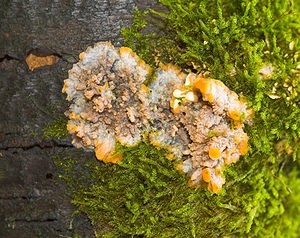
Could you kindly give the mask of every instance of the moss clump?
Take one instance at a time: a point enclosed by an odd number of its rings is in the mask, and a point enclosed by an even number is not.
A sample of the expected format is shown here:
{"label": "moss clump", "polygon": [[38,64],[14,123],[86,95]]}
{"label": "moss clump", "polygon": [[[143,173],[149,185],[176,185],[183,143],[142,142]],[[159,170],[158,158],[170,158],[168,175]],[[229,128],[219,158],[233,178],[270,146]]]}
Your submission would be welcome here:
{"label": "moss clump", "polygon": [[[247,237],[279,237],[284,230],[285,237],[296,237],[298,233],[294,226],[299,225],[299,221],[290,218],[296,216],[299,206],[299,167],[291,168],[287,165],[284,170],[278,170],[278,165],[262,161],[256,161],[254,166],[246,160],[231,168],[227,175],[228,180],[221,194],[215,195],[201,189],[197,190],[188,188],[186,177],[175,170],[172,162],[165,158],[163,150],[159,150],[146,143],[142,143],[133,148],[119,148],[125,160],[118,165],[105,164],[95,160],[89,160],[85,163],[74,158],[59,159],[60,167],[64,169],[63,177],[72,189],[73,202],[79,210],[87,214],[94,225],[98,237],[223,237],[227,236],[238,237],[247,234]],[[288,208],[287,213],[283,212]]]}
{"label": "moss clump", "polygon": [[[73,190],[73,203],[77,205],[79,210],[87,214],[95,226],[99,237],[288,237],[297,237],[300,224],[298,217],[300,204],[300,142],[299,73],[300,29],[300,1],[234,0],[160,0],[161,4],[167,7],[168,13],[151,11],[148,17],[136,10],[135,21],[132,27],[123,30],[124,43],[135,51],[148,63],[156,65],[158,61],[169,62],[194,71],[209,71],[212,77],[223,81],[230,89],[245,95],[255,112],[253,125],[246,127],[247,133],[250,137],[251,151],[236,164],[227,170],[225,186],[219,195],[213,195],[201,189],[194,190],[187,187],[185,177],[174,170],[173,164],[164,157],[164,151],[156,149],[145,143],[132,148],[120,148],[119,152],[123,154],[124,159],[120,165],[110,165],[93,160],[83,165],[79,161],[72,159],[63,159],[64,178]],[[151,13],[162,18],[155,32],[147,33],[147,23],[153,24]],[[273,71],[270,76],[263,76],[260,70],[267,65],[272,65]]]}
{"label": "moss clump", "polygon": [[66,138],[69,134],[67,130],[67,120],[63,118],[58,118],[56,119],[55,119],[50,123],[43,129],[43,136],[46,138],[54,138],[61,139]]}
{"label": "moss clump", "polygon": [[[157,60],[177,64],[186,69],[210,71],[212,77],[221,80],[234,91],[241,93],[247,97],[249,104],[255,111],[254,126],[247,130],[252,138],[251,142],[255,153],[265,154],[274,161],[278,157],[275,144],[284,139],[287,147],[293,147],[292,154],[293,158],[300,157],[299,137],[300,133],[300,109],[299,105],[300,97],[299,90],[300,80],[299,59],[300,43],[300,1],[266,1],[247,0],[239,1],[179,0],[161,0],[160,2],[168,8],[169,14],[151,11],[160,17],[162,21],[159,32],[148,34],[143,33],[147,25],[147,21],[142,18],[143,14],[137,12],[133,28],[123,29],[124,43],[134,48],[139,55],[144,56],[154,65]],[[260,76],[260,70],[267,65],[273,65],[273,71],[272,76],[267,78]],[[147,45],[147,51],[143,45]]]}

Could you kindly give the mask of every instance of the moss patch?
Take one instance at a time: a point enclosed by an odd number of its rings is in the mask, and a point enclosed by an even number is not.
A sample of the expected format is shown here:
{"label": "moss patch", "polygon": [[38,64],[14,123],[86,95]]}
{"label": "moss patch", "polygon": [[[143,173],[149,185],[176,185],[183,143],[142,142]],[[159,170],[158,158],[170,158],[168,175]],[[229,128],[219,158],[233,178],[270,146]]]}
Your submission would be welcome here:
{"label": "moss patch", "polygon": [[55,119],[50,123],[43,129],[43,136],[46,138],[54,138],[61,139],[66,138],[69,134],[67,130],[67,119],[63,118],[58,118],[56,119]]}
{"label": "moss patch", "polygon": [[[144,143],[132,148],[119,148],[119,153],[123,154],[124,159],[120,165],[108,165],[92,159],[85,163],[72,158],[66,158],[59,162],[64,171],[63,177],[72,189],[73,202],[79,210],[87,214],[93,223],[99,237],[288,237],[298,237],[300,197],[300,145],[299,141],[300,131],[300,87],[299,55],[300,47],[300,0],[295,1],[219,0],[160,0],[161,4],[167,7],[168,13],[152,11],[147,15],[136,10],[134,23],[131,28],[123,29],[124,43],[135,51],[147,62],[155,66],[159,61],[176,64],[193,71],[208,71],[212,77],[221,80],[233,90],[244,95],[255,112],[253,125],[245,127],[250,138],[251,151],[237,163],[226,171],[226,183],[220,195],[213,195],[203,189],[193,190],[186,186],[186,178],[175,170],[173,163],[165,158],[164,152]],[[271,76],[265,76],[259,71],[264,67],[272,64],[273,70]],[[156,31],[148,33],[147,25],[156,23]],[[153,14],[161,20],[153,23]]]}
{"label": "moss patch", "polygon": [[[241,1],[177,0],[161,0],[160,2],[168,8],[169,14],[152,11],[156,16],[162,17],[158,32],[148,34],[144,33],[147,26],[145,18],[142,13],[136,12],[135,22],[131,28],[123,29],[124,43],[136,50],[139,55],[146,58],[152,64],[158,61],[177,64],[184,68],[196,71],[208,71],[212,77],[221,80],[234,91],[246,96],[250,106],[255,110],[254,126],[247,128],[251,138],[251,142],[254,153],[264,154],[274,161],[278,158],[275,144],[284,139],[287,147],[293,147],[292,154],[293,158],[300,157],[300,145],[299,141],[300,131],[300,109],[299,105],[300,97],[299,91],[300,79],[299,59],[300,43],[299,39],[300,31],[300,1],[263,1],[245,0]],[[272,76],[267,78],[260,76],[260,69],[269,65],[273,66]]]}
{"label": "moss patch", "polygon": [[279,237],[284,230],[285,237],[296,237],[299,221],[291,219],[297,215],[299,203],[299,165],[285,166],[284,170],[278,170],[278,164],[269,163],[264,160],[256,161],[254,166],[246,160],[242,161],[231,168],[226,176],[228,181],[220,195],[214,195],[202,189],[195,190],[188,188],[186,177],[175,170],[172,162],[165,158],[163,150],[159,150],[146,143],[142,143],[133,148],[120,148],[125,159],[118,165],[105,164],[95,160],[89,160],[85,163],[77,159],[67,158],[58,161],[63,169],[63,176],[72,190],[73,203],[77,206],[80,211],[88,215],[94,225],[98,237],[220,237],[239,237],[245,234],[249,237]]}

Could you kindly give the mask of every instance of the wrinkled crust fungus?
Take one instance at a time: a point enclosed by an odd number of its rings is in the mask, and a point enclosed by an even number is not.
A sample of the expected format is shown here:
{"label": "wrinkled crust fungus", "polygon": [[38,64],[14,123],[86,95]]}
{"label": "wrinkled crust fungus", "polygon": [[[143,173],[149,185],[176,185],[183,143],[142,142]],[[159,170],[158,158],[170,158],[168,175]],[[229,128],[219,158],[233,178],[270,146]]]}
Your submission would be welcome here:
{"label": "wrinkled crust fungus", "polygon": [[167,158],[174,161],[177,169],[184,172],[190,177],[189,186],[194,187],[206,185],[211,192],[216,193],[220,191],[225,181],[223,171],[226,165],[236,162],[241,155],[245,155],[248,150],[248,136],[243,130],[244,123],[251,122],[251,112],[248,108],[245,101],[239,99],[238,95],[227,88],[221,81],[205,77],[203,74],[183,73],[177,66],[161,64],[155,71],[151,83],[146,85],[146,81],[152,73],[152,69],[129,48],[122,47],[118,49],[108,42],[100,42],[80,54],[80,60],[69,72],[69,78],[64,81],[63,92],[67,94],[67,100],[71,101],[70,109],[66,113],[70,119],[67,126],[68,131],[73,135],[73,144],[77,147],[81,147],[87,150],[94,150],[97,158],[105,162],[117,163],[122,160],[122,156],[116,152],[116,143],[118,142],[125,146],[134,146],[144,139],[150,140],[151,145],[168,150]]}

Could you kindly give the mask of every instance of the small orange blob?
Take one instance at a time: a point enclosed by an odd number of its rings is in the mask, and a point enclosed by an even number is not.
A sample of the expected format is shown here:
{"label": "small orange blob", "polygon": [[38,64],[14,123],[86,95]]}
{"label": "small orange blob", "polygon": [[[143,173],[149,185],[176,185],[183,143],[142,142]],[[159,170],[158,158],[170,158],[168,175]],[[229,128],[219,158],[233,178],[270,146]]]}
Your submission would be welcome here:
{"label": "small orange blob", "polygon": [[42,67],[48,65],[52,65],[58,62],[59,58],[58,57],[54,55],[40,56],[30,53],[26,58],[26,60],[25,60],[27,64],[29,69],[32,71],[37,68]]}
{"label": "small orange blob", "polygon": [[211,182],[209,185],[209,187],[208,187],[211,192],[216,193],[217,193],[221,191],[221,187],[220,187],[215,183]]}
{"label": "small orange blob", "polygon": [[170,102],[170,106],[171,108],[173,113],[175,114],[179,113],[180,109],[180,107],[177,99],[173,98]]}
{"label": "small orange blob", "polygon": [[122,156],[120,155],[114,155],[112,156],[108,156],[107,158],[103,159],[104,162],[108,162],[116,164],[117,163],[122,160]]}
{"label": "small orange blob", "polygon": [[211,104],[213,102],[214,98],[213,94],[209,94],[207,95],[207,99]]}
{"label": "small orange blob", "polygon": [[228,164],[226,165],[230,164],[230,155],[228,149],[225,150],[224,160],[225,164]]}
{"label": "small orange blob", "polygon": [[76,114],[74,113],[76,112],[72,112],[71,114],[70,112],[69,118],[72,120],[78,120],[80,117],[80,115]]}
{"label": "small orange blob", "polygon": [[62,88],[62,93],[66,93],[68,86],[69,88],[69,84],[66,78],[64,81],[63,90]]}
{"label": "small orange blob", "polygon": [[166,158],[171,161],[174,160],[174,156],[175,158],[174,154],[170,153],[169,153],[165,155]]}
{"label": "small orange blob", "polygon": [[73,124],[68,123],[67,126],[67,130],[72,133],[72,132],[76,132],[77,130],[77,126]]}
{"label": "small orange blob", "polygon": [[122,47],[118,50],[120,51],[120,55],[127,54],[133,55],[134,54],[132,50],[133,49],[131,49],[127,47]]}
{"label": "small orange blob", "polygon": [[200,90],[201,92],[202,93],[206,93],[210,88],[211,87],[210,80],[206,78],[200,77],[196,79],[194,83],[194,87]]}
{"label": "small orange blob", "polygon": [[181,163],[179,164],[177,164],[175,168],[177,171],[182,171],[183,169],[183,164]]}
{"label": "small orange blob", "polygon": [[98,160],[101,160],[105,162],[118,163],[121,159],[122,161],[122,156],[120,155],[114,155],[114,145],[113,141],[107,140],[96,140],[94,141],[95,149],[95,153]]}
{"label": "small orange blob", "polygon": [[85,58],[86,57],[86,53],[84,52],[83,52],[79,54],[79,59],[81,60]]}
{"label": "small orange blob", "polygon": [[210,183],[211,177],[211,173],[209,168],[206,168],[202,170],[202,177],[204,181],[208,183],[209,181]]}
{"label": "small orange blob", "polygon": [[237,121],[241,120],[241,113],[239,111],[233,110],[235,111],[230,111],[228,112],[228,116],[235,121]]}
{"label": "small orange blob", "polygon": [[214,96],[212,92],[213,82],[213,80],[209,78],[206,78],[200,77],[196,79],[194,85],[195,88],[199,89],[204,99],[204,100],[208,100],[211,104],[213,102],[214,98]]}
{"label": "small orange blob", "polygon": [[217,159],[219,159],[221,156],[221,151],[217,148],[212,147],[212,148],[209,149],[209,157],[214,160]]}
{"label": "small orange blob", "polygon": [[97,159],[107,163],[111,162],[112,163],[117,163],[122,160],[122,156],[120,155],[110,155],[114,153],[112,152],[108,153],[104,151],[101,150],[101,148],[97,148],[99,149],[95,149],[95,152]]}
{"label": "small orange blob", "polygon": [[142,84],[140,89],[141,91],[146,93],[148,96],[150,92],[149,93],[149,88],[144,84]]}
{"label": "small orange blob", "polygon": [[240,155],[245,155],[248,151],[248,142],[245,138],[245,140],[243,140],[238,144],[240,153],[242,154]]}

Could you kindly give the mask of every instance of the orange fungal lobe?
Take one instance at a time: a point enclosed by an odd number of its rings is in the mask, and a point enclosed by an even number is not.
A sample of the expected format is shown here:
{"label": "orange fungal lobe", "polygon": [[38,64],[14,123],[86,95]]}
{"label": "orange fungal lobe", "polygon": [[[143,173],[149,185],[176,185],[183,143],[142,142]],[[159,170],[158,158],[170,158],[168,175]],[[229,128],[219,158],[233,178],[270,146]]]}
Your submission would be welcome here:
{"label": "orange fungal lobe", "polygon": [[217,148],[210,148],[209,151],[209,157],[212,159],[219,159],[221,156],[221,151]]}
{"label": "orange fungal lobe", "polygon": [[209,182],[211,181],[211,173],[209,168],[206,168],[202,170],[202,177],[204,181],[208,183]]}

